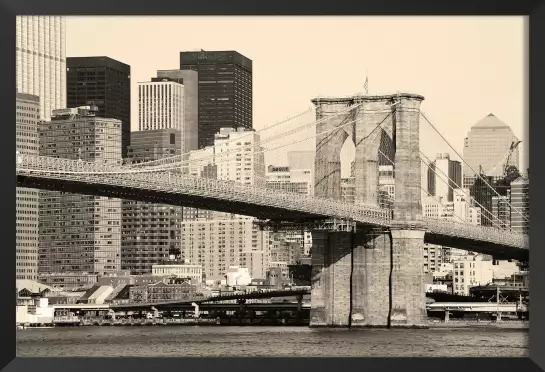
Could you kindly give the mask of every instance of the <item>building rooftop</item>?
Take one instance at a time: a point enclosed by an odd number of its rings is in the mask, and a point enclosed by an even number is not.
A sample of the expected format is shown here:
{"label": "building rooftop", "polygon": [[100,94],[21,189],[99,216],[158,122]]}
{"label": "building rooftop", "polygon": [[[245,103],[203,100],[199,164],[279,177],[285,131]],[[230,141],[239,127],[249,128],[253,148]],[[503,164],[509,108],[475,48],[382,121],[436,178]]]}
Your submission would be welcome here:
{"label": "building rooftop", "polygon": [[112,68],[117,69],[128,74],[130,73],[130,65],[125,63],[106,56],[83,56],[81,57],[66,57],[67,67],[75,67],[73,68],[82,67],[91,67],[106,66]]}
{"label": "building rooftop", "polygon": [[162,261],[152,265],[155,266],[160,266],[175,265],[190,266],[199,267],[199,268],[203,266],[196,264],[192,264],[183,260],[168,260],[166,261]]}
{"label": "building rooftop", "polygon": [[471,127],[474,128],[485,128],[489,129],[496,128],[509,128],[509,126],[497,118],[494,114],[491,113]]}
{"label": "building rooftop", "polygon": [[39,293],[47,289],[51,291],[56,291],[55,289],[51,287],[36,281],[23,279],[17,279],[16,282],[16,289],[19,291],[23,290],[21,289],[26,289],[33,293]]}
{"label": "building rooftop", "polygon": [[511,182],[511,185],[516,184],[527,184],[529,183],[529,179],[527,177],[521,176],[515,180]]}

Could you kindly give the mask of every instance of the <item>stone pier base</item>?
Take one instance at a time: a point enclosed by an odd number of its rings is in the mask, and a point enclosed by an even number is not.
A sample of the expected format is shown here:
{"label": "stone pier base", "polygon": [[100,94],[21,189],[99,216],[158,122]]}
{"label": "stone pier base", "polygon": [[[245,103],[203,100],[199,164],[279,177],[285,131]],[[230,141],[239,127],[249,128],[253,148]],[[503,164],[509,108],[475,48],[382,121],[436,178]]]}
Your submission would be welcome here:
{"label": "stone pier base", "polygon": [[391,231],[372,230],[353,232],[335,231],[313,231],[312,264],[312,285],[310,323],[310,327],[426,327],[425,293],[423,271],[423,231],[413,230],[392,229]]}

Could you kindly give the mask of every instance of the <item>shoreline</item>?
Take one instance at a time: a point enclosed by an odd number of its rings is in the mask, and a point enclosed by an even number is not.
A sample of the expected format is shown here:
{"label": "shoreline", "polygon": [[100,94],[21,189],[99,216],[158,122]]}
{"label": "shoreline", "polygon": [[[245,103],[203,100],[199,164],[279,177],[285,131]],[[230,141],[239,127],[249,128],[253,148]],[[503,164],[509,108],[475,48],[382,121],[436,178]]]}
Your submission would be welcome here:
{"label": "shoreline", "polygon": [[506,329],[529,329],[529,322],[506,321],[498,322],[478,322],[470,321],[464,322],[450,321],[445,323],[445,322],[430,323],[428,328],[483,328]]}
{"label": "shoreline", "polygon": [[[308,323],[288,324],[252,324],[243,322],[239,324],[225,323],[218,323],[215,321],[204,321],[191,321],[170,323],[154,322],[135,322],[131,323],[127,322],[119,323],[105,322],[100,324],[96,323],[92,324],[59,324],[27,325],[22,328],[20,325],[16,325],[17,330],[38,329],[46,329],[71,327],[158,327],[186,326],[223,327],[229,326],[236,327],[254,327],[258,326],[283,327],[332,328],[330,327],[310,327]],[[460,329],[464,328],[481,329],[501,329],[524,330],[529,329],[529,322],[512,321],[494,322],[453,321],[447,322],[431,322],[420,327],[392,327],[392,329]],[[386,327],[353,327],[350,329],[386,329]],[[348,329],[348,327],[337,327],[342,328]]]}

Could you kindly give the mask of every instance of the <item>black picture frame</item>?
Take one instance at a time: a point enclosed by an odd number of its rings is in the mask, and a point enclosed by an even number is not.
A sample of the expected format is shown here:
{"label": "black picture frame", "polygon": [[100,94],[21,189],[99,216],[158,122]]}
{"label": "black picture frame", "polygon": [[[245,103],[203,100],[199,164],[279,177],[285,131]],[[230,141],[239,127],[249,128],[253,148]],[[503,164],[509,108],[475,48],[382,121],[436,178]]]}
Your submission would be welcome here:
{"label": "black picture frame", "polygon": [[538,245],[545,240],[545,193],[544,170],[540,163],[545,147],[540,142],[545,124],[545,2],[541,0],[498,1],[492,0],[460,0],[451,2],[432,0],[379,0],[293,1],[277,0],[272,2],[241,0],[235,1],[215,0],[186,2],[166,0],[96,0],[87,2],[70,0],[1,0],[0,28],[4,30],[0,39],[2,54],[0,73],[2,77],[0,86],[2,115],[0,157],[4,177],[0,185],[3,200],[0,204],[2,220],[0,228],[3,245],[1,250],[2,266],[0,283],[5,298],[11,298],[15,284],[15,233],[15,211],[14,194],[16,183],[9,175],[15,168],[15,23],[15,15],[278,15],[501,15],[528,16],[529,42],[529,56],[527,75],[530,97],[530,123],[531,203],[530,253],[532,293],[531,311],[534,315],[530,324],[530,358],[407,358],[271,358],[267,360],[263,358],[21,358],[15,358],[15,313],[8,300],[3,302],[1,320],[6,326],[0,336],[4,343],[0,365],[7,371],[88,371],[127,370],[138,371],[186,369],[211,371],[229,369],[240,371],[279,369],[325,371],[349,369],[353,370],[416,371],[484,371],[545,370],[544,334],[545,322],[541,314],[545,314],[545,270],[541,272],[540,265],[545,265],[545,250]]}

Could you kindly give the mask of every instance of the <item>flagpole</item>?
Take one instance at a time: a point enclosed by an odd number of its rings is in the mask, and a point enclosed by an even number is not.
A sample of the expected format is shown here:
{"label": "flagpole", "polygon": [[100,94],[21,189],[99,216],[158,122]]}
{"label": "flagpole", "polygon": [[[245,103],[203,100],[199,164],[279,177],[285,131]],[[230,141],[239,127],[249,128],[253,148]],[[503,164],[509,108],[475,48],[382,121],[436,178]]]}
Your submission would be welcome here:
{"label": "flagpole", "polygon": [[368,76],[366,76],[366,79],[364,85],[365,95],[368,95]]}

